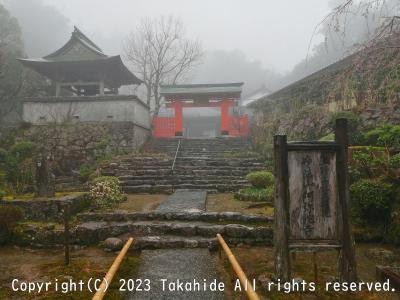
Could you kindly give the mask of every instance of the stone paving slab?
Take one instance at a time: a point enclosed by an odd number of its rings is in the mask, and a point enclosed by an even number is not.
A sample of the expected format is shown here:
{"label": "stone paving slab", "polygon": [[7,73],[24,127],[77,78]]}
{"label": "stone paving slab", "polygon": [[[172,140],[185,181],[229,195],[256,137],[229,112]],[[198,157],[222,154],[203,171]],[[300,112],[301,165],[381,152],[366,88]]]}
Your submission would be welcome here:
{"label": "stone paving slab", "polygon": [[[218,262],[216,257],[210,254],[209,250],[205,249],[172,249],[170,250],[148,250],[142,251],[142,263],[139,268],[137,278],[142,280],[146,279],[150,279],[150,292],[140,291],[127,295],[127,299],[132,300],[139,300],[176,299],[180,299],[203,300],[207,299],[214,300],[224,299],[224,292],[210,291],[208,287],[205,292],[202,286],[205,279],[208,284],[216,279],[217,285],[220,281],[217,275],[216,268]],[[168,288],[170,282],[177,282],[177,279],[184,283],[188,282],[192,283],[195,279],[200,283],[201,291],[170,291]],[[166,290],[163,290],[163,284],[161,279],[167,279],[165,286]]]}
{"label": "stone paving slab", "polygon": [[206,205],[207,191],[203,190],[188,190],[180,189],[177,190],[157,207],[155,211],[160,213],[171,212],[204,212],[206,209]]}

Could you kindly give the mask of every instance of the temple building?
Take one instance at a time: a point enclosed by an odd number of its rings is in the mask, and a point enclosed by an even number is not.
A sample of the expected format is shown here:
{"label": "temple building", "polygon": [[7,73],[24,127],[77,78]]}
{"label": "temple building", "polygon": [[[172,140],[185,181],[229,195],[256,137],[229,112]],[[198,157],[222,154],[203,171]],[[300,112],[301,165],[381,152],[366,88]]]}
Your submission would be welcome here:
{"label": "temple building", "polygon": [[119,55],[113,56],[108,56],[75,26],[70,40],[65,45],[56,51],[42,58],[36,59],[18,59],[21,63],[52,80],[56,87],[56,96],[70,95],[87,96],[111,94],[118,94],[118,89],[123,85],[136,85],[141,84],[141,80],[129,71],[123,63]]}
{"label": "temple building", "polygon": [[23,99],[23,120],[33,124],[40,124],[50,122],[62,123],[66,121],[85,122],[107,122],[114,121],[118,122],[125,121],[132,122],[145,130],[150,131],[150,118],[149,107],[135,95],[122,95],[118,92],[122,86],[133,85],[139,85],[142,81],[129,71],[122,61],[120,55],[112,56],[106,55],[100,48],[75,26],[71,36],[67,43],[56,51],[44,57],[35,59],[18,59],[23,65],[34,70],[49,79],[54,87],[52,96]]}
{"label": "temple building", "polygon": [[[157,137],[173,137],[204,138],[224,136],[229,137],[248,137],[248,116],[245,114],[241,114],[239,108],[243,82],[238,83],[204,84],[162,85],[160,91],[167,110],[170,109],[170,114],[165,116],[161,114],[153,117],[153,135]],[[203,113],[207,108],[210,113]]]}

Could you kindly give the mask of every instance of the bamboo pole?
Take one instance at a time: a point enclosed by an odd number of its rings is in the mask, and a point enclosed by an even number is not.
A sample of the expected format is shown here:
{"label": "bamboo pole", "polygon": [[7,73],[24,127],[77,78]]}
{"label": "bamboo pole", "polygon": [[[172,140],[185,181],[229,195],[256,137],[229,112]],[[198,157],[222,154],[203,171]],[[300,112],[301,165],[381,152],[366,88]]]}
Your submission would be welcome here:
{"label": "bamboo pole", "polygon": [[101,284],[99,289],[93,297],[92,300],[102,300],[105,295],[107,290],[106,289],[107,285],[109,287],[111,283],[114,276],[118,270],[121,263],[127,252],[133,241],[133,238],[129,238],[109,269],[104,278]]}
{"label": "bamboo pole", "polygon": [[248,279],[247,278],[241,267],[234,256],[229,247],[224,240],[220,234],[217,234],[217,238],[219,242],[227,256],[230,263],[234,271],[238,277],[242,286],[247,286],[247,288],[245,291],[248,299],[253,300],[258,300],[260,299],[257,294],[254,290],[252,285]]}
{"label": "bamboo pole", "polygon": [[70,236],[69,227],[70,209],[69,205],[68,203],[64,205],[64,251],[65,261],[65,265],[68,266],[70,262]]}

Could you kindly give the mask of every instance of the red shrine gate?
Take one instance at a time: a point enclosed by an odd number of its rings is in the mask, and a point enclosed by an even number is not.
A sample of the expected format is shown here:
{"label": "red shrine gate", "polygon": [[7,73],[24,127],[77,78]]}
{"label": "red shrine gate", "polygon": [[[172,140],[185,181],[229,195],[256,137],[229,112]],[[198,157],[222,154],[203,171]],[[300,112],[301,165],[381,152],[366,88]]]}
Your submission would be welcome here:
{"label": "red shrine gate", "polygon": [[161,86],[161,90],[160,94],[164,97],[166,103],[166,107],[174,110],[174,117],[169,117],[153,116],[153,136],[158,137],[165,137],[186,136],[184,127],[183,108],[200,108],[209,107],[220,108],[221,118],[220,135],[224,136],[243,137],[248,137],[249,125],[248,115],[242,115],[238,113],[233,113],[234,109],[238,107],[243,83],[226,83],[224,84],[203,84],[175,85]]}

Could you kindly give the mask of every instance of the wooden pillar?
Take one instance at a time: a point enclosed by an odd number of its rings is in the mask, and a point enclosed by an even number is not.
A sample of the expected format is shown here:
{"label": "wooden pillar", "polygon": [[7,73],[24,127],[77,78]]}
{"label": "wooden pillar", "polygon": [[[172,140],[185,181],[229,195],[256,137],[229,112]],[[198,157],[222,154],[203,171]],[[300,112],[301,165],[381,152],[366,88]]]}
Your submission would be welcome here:
{"label": "wooden pillar", "polygon": [[347,119],[342,118],[336,120],[335,133],[335,139],[337,143],[341,145],[340,149],[337,156],[337,179],[338,185],[339,209],[340,227],[341,231],[342,249],[340,257],[338,269],[339,269],[339,280],[342,282],[353,282],[357,281],[357,276],[354,245],[354,240],[351,229],[349,208],[350,206],[349,184],[348,171],[348,132]]}
{"label": "wooden pillar", "polygon": [[176,101],[174,102],[175,118],[175,136],[183,136],[183,111],[182,104],[180,101]]}
{"label": "wooden pillar", "polygon": [[275,278],[285,282],[291,280],[291,266],[289,254],[289,197],[288,182],[287,139],[286,135],[274,135],[274,160],[275,178],[274,215],[274,254]]}
{"label": "wooden pillar", "polygon": [[226,100],[222,100],[221,103],[221,134],[224,135],[229,135],[229,102]]}

